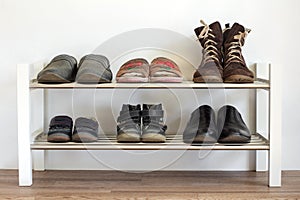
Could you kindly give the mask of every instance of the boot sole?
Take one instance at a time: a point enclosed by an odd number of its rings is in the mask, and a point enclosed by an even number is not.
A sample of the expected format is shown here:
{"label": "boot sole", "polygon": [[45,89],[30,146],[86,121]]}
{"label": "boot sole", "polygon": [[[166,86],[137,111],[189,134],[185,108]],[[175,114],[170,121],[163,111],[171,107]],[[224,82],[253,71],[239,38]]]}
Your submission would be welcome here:
{"label": "boot sole", "polygon": [[223,83],[223,79],[217,76],[201,76],[203,77],[198,77],[193,79],[194,83]]}
{"label": "boot sole", "polygon": [[133,133],[121,133],[123,134],[119,134],[117,137],[117,141],[120,142],[140,142],[140,135]]}
{"label": "boot sole", "polygon": [[71,81],[64,78],[57,74],[53,73],[46,73],[44,74],[38,78],[38,82],[41,83],[70,83]]}
{"label": "boot sole", "polygon": [[223,81],[226,83],[253,83],[254,81],[254,79],[248,76],[240,75],[233,75],[231,76],[230,76]]}
{"label": "boot sole", "polygon": [[141,140],[143,141],[141,142],[156,143],[164,143],[166,141],[166,137],[163,135],[156,133],[146,133],[148,134],[143,134]]}

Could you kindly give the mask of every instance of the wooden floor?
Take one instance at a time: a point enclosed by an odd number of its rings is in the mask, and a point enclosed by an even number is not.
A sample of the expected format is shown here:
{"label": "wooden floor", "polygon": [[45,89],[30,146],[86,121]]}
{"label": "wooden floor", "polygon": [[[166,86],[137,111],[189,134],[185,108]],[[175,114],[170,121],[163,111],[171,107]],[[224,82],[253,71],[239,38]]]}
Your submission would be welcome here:
{"label": "wooden floor", "polygon": [[295,171],[283,172],[282,183],[282,188],[268,188],[268,175],[264,172],[163,172],[141,173],[132,173],[105,171],[56,171],[34,172],[34,184],[30,187],[18,187],[18,172],[14,170],[0,170],[0,199],[29,200],[42,200],[77,199],[81,200],[108,199],[116,199],[121,200],[126,199],[130,200],[167,199],[173,200],[202,199],[300,199],[300,171]]}

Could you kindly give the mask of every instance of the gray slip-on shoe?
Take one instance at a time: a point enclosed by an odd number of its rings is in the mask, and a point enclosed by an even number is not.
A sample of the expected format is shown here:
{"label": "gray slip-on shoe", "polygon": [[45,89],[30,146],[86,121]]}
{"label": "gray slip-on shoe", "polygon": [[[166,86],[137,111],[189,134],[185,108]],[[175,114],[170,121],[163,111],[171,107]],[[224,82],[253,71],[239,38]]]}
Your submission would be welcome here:
{"label": "gray slip-on shoe", "polygon": [[81,83],[88,83],[92,84],[103,83],[110,83],[112,79],[112,73],[110,69],[110,65],[109,61],[106,57],[101,55],[90,54],[85,56],[80,60],[80,61],[77,74],[76,77],[76,82]]}
{"label": "gray slip-on shoe", "polygon": [[40,72],[39,73],[37,77],[37,81],[40,83],[69,83],[74,81],[76,73],[77,63],[76,59],[74,57],[67,55],[63,54],[57,56],[53,58],[47,66]]}

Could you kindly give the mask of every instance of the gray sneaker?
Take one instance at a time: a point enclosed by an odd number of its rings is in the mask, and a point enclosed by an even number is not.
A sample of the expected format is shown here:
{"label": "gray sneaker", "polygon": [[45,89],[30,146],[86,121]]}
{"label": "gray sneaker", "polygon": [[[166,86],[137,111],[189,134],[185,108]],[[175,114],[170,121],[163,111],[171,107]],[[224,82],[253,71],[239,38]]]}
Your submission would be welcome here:
{"label": "gray sneaker", "polygon": [[97,141],[98,137],[98,122],[94,119],[92,117],[92,119],[81,117],[80,117],[75,120],[75,122],[74,131],[72,137],[72,141],[75,142],[93,142]]}

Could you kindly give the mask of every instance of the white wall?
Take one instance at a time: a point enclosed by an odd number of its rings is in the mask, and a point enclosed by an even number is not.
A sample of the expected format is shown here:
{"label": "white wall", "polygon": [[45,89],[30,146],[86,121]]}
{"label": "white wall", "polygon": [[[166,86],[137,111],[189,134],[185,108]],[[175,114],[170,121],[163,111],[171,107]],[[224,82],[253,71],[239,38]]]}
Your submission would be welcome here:
{"label": "white wall", "polygon": [[[17,168],[17,149],[16,84],[16,63],[31,62],[44,58],[49,58],[61,53],[68,53],[79,58],[83,55],[91,52],[101,43],[111,37],[126,31],[142,28],[163,28],[172,30],[193,38],[193,29],[199,25],[199,20],[204,19],[208,24],[218,19],[222,24],[238,22],[252,29],[244,48],[244,55],[249,62],[262,61],[271,61],[274,67],[282,67],[283,77],[283,152],[282,157],[283,169],[300,169],[300,158],[297,154],[300,150],[300,146],[296,144],[300,139],[297,124],[300,120],[298,115],[300,108],[297,104],[300,98],[297,82],[300,69],[297,65],[297,53],[299,43],[300,5],[299,0],[267,0],[263,1],[255,0],[241,1],[237,0],[217,1],[181,0],[160,1],[156,0],[150,1],[143,0],[139,1],[129,0],[125,1],[117,0],[53,0],[49,1],[31,0],[0,0],[0,70],[0,85],[2,97],[0,101],[0,122],[2,129],[0,133],[1,138],[0,153],[0,168]],[[60,152],[48,153],[49,168],[65,168],[67,164],[74,162],[66,163],[60,158]],[[253,157],[250,155],[244,159],[238,161],[238,167],[251,169],[253,165]],[[181,159],[193,162],[193,154],[189,154]],[[84,153],[76,151],[71,158],[76,158]],[[228,158],[221,158],[215,155],[215,159],[223,160]],[[83,163],[78,168],[84,167],[84,159],[82,155]],[[179,162],[178,167],[185,167]],[[95,166],[89,158],[90,165]],[[176,169],[176,164],[170,167]],[[237,155],[231,153],[231,157]],[[231,164],[228,168],[233,169]]]}

